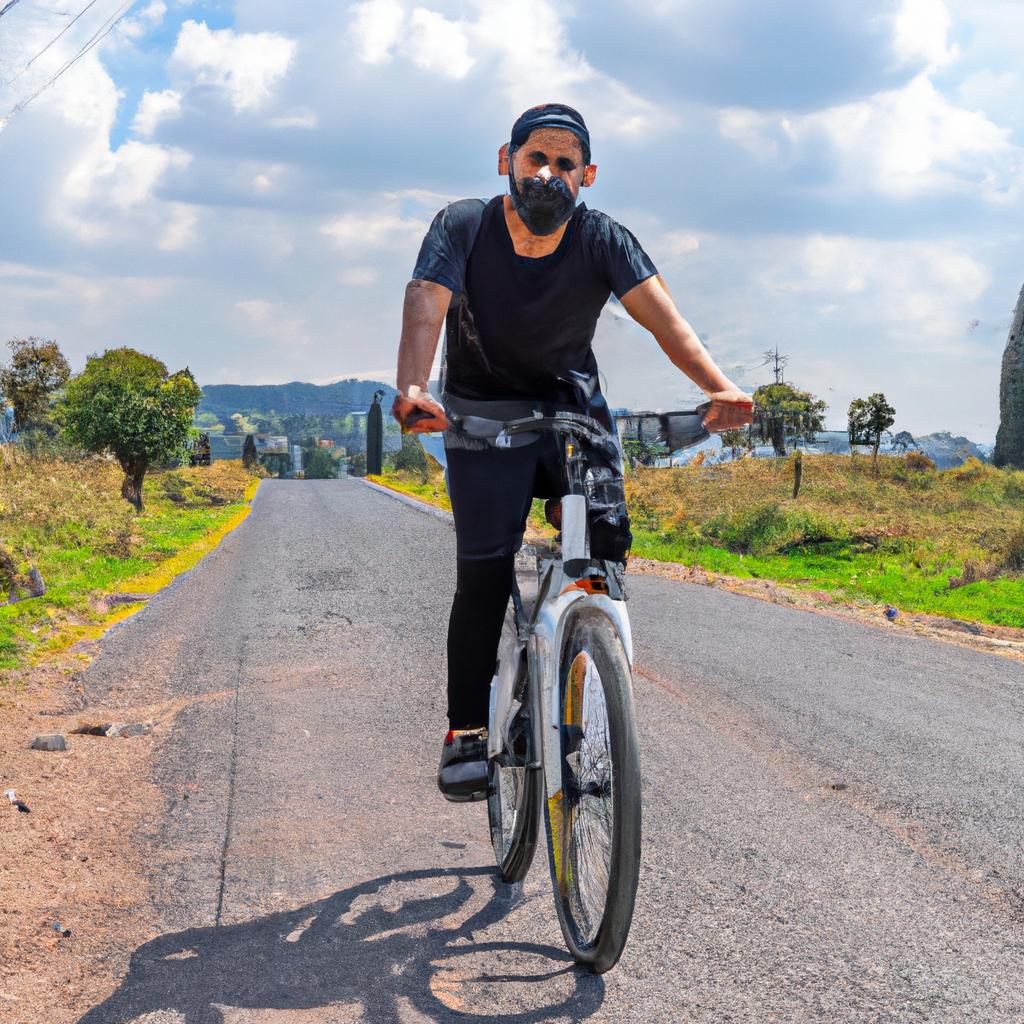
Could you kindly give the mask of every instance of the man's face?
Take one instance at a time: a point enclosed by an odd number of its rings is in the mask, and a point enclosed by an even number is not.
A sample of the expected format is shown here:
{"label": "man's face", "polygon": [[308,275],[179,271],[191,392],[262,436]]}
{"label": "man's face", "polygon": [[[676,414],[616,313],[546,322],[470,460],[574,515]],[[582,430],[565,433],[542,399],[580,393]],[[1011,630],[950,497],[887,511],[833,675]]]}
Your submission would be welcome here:
{"label": "man's face", "polygon": [[[532,132],[524,143],[517,148],[512,158],[512,170],[514,179],[519,182],[526,178],[551,176],[561,178],[575,202],[581,187],[592,185],[597,170],[596,165],[584,165],[581,143],[576,135],[569,130],[557,128],[541,128]],[[498,173],[508,173],[502,165],[507,159],[507,147],[502,147]]]}

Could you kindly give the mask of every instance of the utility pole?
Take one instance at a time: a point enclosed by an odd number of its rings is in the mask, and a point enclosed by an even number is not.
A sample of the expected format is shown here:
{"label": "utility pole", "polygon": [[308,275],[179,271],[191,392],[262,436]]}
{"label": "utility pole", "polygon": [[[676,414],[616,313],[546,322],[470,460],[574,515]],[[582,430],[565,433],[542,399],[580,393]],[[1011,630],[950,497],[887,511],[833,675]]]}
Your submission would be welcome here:
{"label": "utility pole", "polygon": [[764,353],[765,359],[765,364],[772,363],[775,380],[775,384],[785,383],[784,378],[784,368],[788,362],[789,356],[780,356],[777,345],[774,350],[768,350]]}

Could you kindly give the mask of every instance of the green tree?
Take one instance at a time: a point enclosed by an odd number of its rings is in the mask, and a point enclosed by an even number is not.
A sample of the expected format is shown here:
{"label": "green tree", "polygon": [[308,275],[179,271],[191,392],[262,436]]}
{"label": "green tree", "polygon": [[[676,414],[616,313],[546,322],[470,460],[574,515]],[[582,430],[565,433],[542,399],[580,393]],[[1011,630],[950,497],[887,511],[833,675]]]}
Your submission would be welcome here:
{"label": "green tree", "polygon": [[741,451],[749,451],[749,432],[743,428],[738,428],[729,430],[722,431],[720,436],[723,447],[730,449],[733,460],[739,459]]}
{"label": "green tree", "polygon": [[327,449],[317,447],[309,450],[308,455],[304,456],[304,475],[306,479],[332,479],[337,477],[337,465]]}
{"label": "green tree", "polygon": [[787,440],[795,441],[801,438],[812,442],[816,432],[824,429],[824,415],[827,405],[807,391],[803,391],[788,383],[775,383],[758,387],[753,395],[754,403],[753,434],[763,442],[772,444],[776,456],[785,456]]}
{"label": "green tree", "polygon": [[70,368],[56,341],[30,337],[11,339],[8,344],[12,354],[10,365],[0,367],[0,391],[13,405],[18,430],[22,433],[48,425],[51,397],[66,384],[70,376]]}
{"label": "green tree", "polygon": [[142,487],[145,474],[151,463],[183,458],[195,409],[201,397],[201,391],[188,368],[171,374],[160,360],[126,346],[88,357],[85,369],[68,383],[60,413],[66,436],[74,443],[92,452],[112,452],[125,473],[121,494],[140,514],[143,509]]}
{"label": "green tree", "polygon": [[254,437],[252,433],[247,434],[243,445],[242,454],[242,460],[243,464],[246,468],[251,469],[255,466],[258,460]]}
{"label": "green tree", "polygon": [[851,447],[858,444],[871,445],[873,450],[873,465],[877,470],[877,459],[882,433],[890,428],[895,421],[895,409],[887,401],[883,393],[874,393],[866,399],[854,399],[850,404],[848,411],[848,428]]}
{"label": "green tree", "polygon": [[356,451],[349,456],[348,465],[348,474],[354,476],[365,476],[367,471],[367,463],[365,451]]}

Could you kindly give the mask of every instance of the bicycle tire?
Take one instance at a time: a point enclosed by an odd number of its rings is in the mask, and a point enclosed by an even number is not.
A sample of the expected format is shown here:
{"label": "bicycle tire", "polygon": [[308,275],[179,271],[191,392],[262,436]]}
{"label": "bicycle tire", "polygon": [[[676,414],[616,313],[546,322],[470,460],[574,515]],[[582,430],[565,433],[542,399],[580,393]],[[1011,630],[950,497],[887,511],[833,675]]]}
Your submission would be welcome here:
{"label": "bicycle tire", "polygon": [[[543,789],[542,772],[525,767],[535,762],[533,736],[526,704],[527,666],[525,652],[521,652],[516,689],[522,693],[524,706],[517,718],[517,726],[509,749],[498,758],[490,758],[488,762],[488,819],[491,838],[499,873],[505,883],[515,883],[526,877],[533,860],[539,834]],[[514,615],[511,604],[502,636],[501,655],[506,656],[515,639]]]}
{"label": "bicycle tire", "polygon": [[639,875],[641,840],[641,783],[638,744],[633,714],[631,672],[619,635],[609,618],[598,608],[584,603],[567,626],[559,663],[559,761],[563,786],[548,802],[545,817],[550,870],[558,918],[568,948],[576,962],[599,974],[609,970],[620,958],[630,931]]}

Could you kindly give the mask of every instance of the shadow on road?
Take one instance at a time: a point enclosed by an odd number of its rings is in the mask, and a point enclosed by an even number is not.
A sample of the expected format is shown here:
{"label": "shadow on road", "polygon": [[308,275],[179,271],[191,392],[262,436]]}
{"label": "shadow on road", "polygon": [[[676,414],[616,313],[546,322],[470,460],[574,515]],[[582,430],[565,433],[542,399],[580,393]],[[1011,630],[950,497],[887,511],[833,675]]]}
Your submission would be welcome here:
{"label": "shadow on road", "polygon": [[187,1024],[223,1024],[221,1008],[258,1010],[313,1009],[346,1003],[363,1008],[360,1019],[378,1024],[400,1024],[399,1005],[406,1002],[431,1021],[497,1021],[524,1024],[562,1018],[579,1023],[599,1009],[604,997],[604,981],[575,967],[563,949],[532,943],[475,940],[475,934],[503,919],[523,898],[521,886],[504,886],[491,868],[416,870],[377,878],[292,910],[271,914],[244,924],[191,929],[162,936],[139,947],[132,956],[128,975],[115,993],[81,1017],[78,1024],[128,1024],[142,1014],[176,1010]]}

